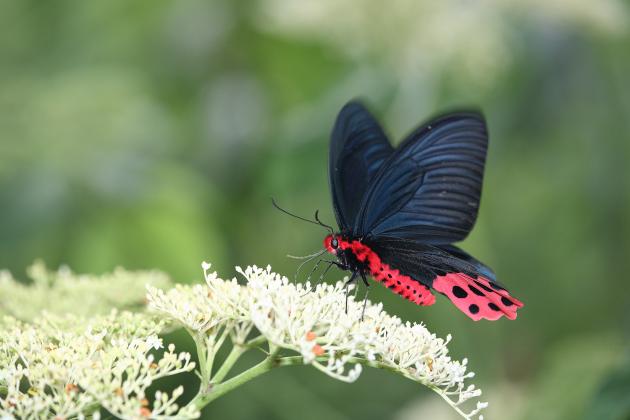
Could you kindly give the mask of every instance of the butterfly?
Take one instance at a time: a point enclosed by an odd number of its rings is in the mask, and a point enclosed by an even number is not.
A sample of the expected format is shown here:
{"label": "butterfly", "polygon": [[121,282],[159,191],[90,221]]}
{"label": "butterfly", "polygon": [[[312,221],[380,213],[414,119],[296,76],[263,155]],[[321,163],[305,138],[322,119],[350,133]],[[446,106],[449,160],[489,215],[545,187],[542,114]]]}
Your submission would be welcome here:
{"label": "butterfly", "polygon": [[514,320],[523,304],[498,283],[491,269],[453,244],[466,238],[477,219],[488,140],[487,127],[483,116],[477,112],[457,112],[438,117],[414,130],[397,148],[393,148],[377,121],[360,102],[351,101],[342,108],[338,115],[331,136],[328,173],[334,212],[339,228],[337,232],[319,220],[317,212],[313,221],[288,213],[293,216],[328,228],[331,233],[324,238],[324,249],[338,258],[329,264],[351,272],[348,284],[360,277],[368,287],[367,275],[409,301],[422,306],[432,305],[436,302],[434,291],[447,297],[456,307],[473,320],[497,320],[503,316]]}

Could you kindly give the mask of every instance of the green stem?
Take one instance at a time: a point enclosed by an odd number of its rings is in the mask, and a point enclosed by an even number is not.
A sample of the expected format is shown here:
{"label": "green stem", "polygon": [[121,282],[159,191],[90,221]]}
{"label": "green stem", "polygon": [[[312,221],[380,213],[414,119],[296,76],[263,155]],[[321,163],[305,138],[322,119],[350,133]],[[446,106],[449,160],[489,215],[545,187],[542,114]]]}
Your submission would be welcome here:
{"label": "green stem", "polygon": [[229,354],[217,372],[212,378],[211,383],[216,384],[222,382],[225,377],[229,372],[236,362],[240,357],[246,350],[246,348],[235,344],[232,348]]}
{"label": "green stem", "polygon": [[243,345],[248,348],[253,348],[257,347],[261,345],[267,341],[266,337],[262,335],[259,336],[254,338],[248,341]]}
{"label": "green stem", "polygon": [[446,402],[460,415],[465,419],[470,419],[470,416],[462,411],[455,403],[455,402],[448,397],[449,396],[445,394],[443,390],[437,387],[428,385],[427,387],[436,393]]}
{"label": "green stem", "polygon": [[[247,370],[222,383],[217,383],[222,380],[236,361],[244,351],[243,349],[235,346],[221,368],[214,377],[212,382],[206,391],[201,391],[190,403],[201,409],[211,402],[247,382],[267,372],[276,367],[281,367],[299,365],[303,365],[303,360],[302,356],[294,356],[277,358],[276,355],[277,350],[272,350],[270,355],[258,364]],[[375,366],[378,364],[362,359],[355,359],[357,363],[367,364]]]}
{"label": "green stem", "polygon": [[288,356],[277,359],[277,366],[281,367],[284,366],[291,366],[300,364],[304,364],[302,356]]}
{"label": "green stem", "polygon": [[234,346],[228,357],[207,388],[203,387],[203,381],[199,392],[190,404],[194,404],[199,409],[201,409],[214,400],[249,381],[269,371],[274,367],[287,366],[302,363],[302,357],[292,357],[278,358],[277,354],[280,349],[270,343],[269,355],[261,362],[249,369],[237,375],[222,383],[218,383],[226,376],[230,369],[240,356],[248,347]]}
{"label": "green stem", "polygon": [[[269,356],[259,363],[251,368],[222,383],[219,383],[227,374],[237,360],[248,347],[235,346],[220,369],[214,377],[212,382],[205,391],[200,390],[199,394],[189,403],[194,405],[200,410],[213,401],[231,391],[251,380],[277,367],[281,367],[299,365],[303,365],[303,356],[297,356],[277,357],[278,348],[271,347]],[[371,361],[363,358],[353,358],[349,361],[371,367],[397,372],[398,370],[383,363]],[[440,395],[444,399],[461,415],[465,418],[469,418],[459,408],[455,406],[439,388],[427,386]]]}
{"label": "green stem", "polygon": [[204,384],[208,383],[210,378],[210,372],[208,368],[207,353],[204,336],[193,331],[189,331],[189,333],[194,339],[195,344],[198,358],[199,362],[199,368],[201,375],[201,383]]}
{"label": "green stem", "polygon": [[244,372],[220,384],[212,384],[206,392],[201,392],[190,402],[193,404],[199,409],[201,409],[211,402],[243,384],[271,370],[276,364],[275,360],[271,357],[268,357],[258,364]]}
{"label": "green stem", "polygon": [[209,377],[211,377],[215,357],[217,353],[222,346],[225,340],[230,333],[231,327],[225,326],[220,334],[218,339],[214,338],[212,346],[209,356],[208,365]]}
{"label": "green stem", "polygon": [[[247,349],[252,348],[251,344],[257,345],[259,340],[262,342],[261,336],[243,345],[235,345],[219,370],[207,388],[201,387],[199,393],[190,403],[200,410],[216,399],[274,368],[279,367],[299,365],[303,365],[303,356],[295,356],[277,357],[278,350],[280,349],[270,343],[269,355],[262,361],[256,365],[224,382],[221,382],[238,359]],[[398,369],[392,367],[384,363],[372,361],[362,358],[353,357],[348,361],[371,367],[401,373]],[[456,412],[466,419],[471,417],[462,411],[441,389],[427,384],[427,387],[435,392],[454,408]],[[405,375],[410,379],[415,379]]]}

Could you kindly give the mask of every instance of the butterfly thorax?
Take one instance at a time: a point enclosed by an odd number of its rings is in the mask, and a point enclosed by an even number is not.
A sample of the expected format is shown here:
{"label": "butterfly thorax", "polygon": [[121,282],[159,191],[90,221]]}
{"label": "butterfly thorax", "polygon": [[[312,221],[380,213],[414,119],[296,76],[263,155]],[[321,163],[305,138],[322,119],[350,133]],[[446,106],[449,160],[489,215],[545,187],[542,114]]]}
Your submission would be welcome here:
{"label": "butterfly thorax", "polygon": [[377,256],[370,248],[363,244],[359,240],[339,234],[325,236],[324,245],[327,251],[337,257],[340,263],[348,269],[354,271],[366,273],[370,274],[370,262],[376,263]]}

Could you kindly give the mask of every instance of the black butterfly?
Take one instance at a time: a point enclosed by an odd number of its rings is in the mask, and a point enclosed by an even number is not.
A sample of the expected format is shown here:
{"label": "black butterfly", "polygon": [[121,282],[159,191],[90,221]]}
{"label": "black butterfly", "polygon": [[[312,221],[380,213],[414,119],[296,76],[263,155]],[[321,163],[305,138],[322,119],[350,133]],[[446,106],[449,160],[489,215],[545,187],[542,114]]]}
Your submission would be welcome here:
{"label": "black butterfly", "polygon": [[472,229],[478,213],[488,138],[486,124],[482,115],[476,112],[458,112],[439,117],[413,131],[397,149],[393,148],[378,123],[362,104],[351,101],[340,111],[332,133],[329,158],[329,177],[334,209],[340,232],[328,235],[324,241],[325,249],[339,258],[335,265],[352,272],[351,282],[361,275],[365,283],[368,274],[408,300],[420,305],[431,305],[436,301],[431,289],[446,296],[463,312],[474,320],[484,319],[495,320],[504,315],[510,319],[516,318],[516,310],[524,305],[496,282],[494,273],[486,266],[452,244],[464,239]]}

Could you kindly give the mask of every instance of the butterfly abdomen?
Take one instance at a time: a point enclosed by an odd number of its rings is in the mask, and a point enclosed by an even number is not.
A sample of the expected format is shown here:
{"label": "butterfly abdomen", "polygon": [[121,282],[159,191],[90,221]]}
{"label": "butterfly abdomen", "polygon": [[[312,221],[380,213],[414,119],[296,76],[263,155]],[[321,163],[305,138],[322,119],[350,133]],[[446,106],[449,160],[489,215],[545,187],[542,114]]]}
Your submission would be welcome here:
{"label": "butterfly abdomen", "polygon": [[427,306],[435,303],[435,297],[426,286],[414,279],[401,273],[399,270],[392,267],[382,261],[378,254],[365,244],[357,240],[347,240],[341,239],[338,246],[345,251],[350,251],[359,262],[362,263],[366,270],[377,282],[381,283],[397,294],[410,301],[419,305]]}

